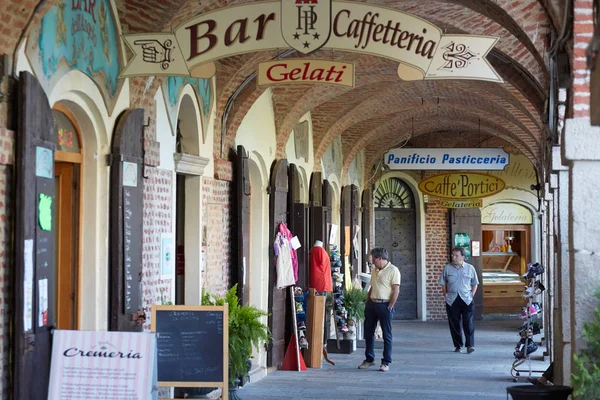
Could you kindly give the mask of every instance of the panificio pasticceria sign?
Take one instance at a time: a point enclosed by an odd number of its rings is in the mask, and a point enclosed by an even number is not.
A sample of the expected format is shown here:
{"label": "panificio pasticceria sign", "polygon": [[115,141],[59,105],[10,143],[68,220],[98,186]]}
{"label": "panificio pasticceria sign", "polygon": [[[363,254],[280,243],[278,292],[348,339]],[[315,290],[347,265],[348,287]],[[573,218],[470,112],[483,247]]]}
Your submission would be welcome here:
{"label": "panificio pasticceria sign", "polygon": [[503,190],[506,184],[501,179],[488,175],[476,173],[446,173],[427,178],[421,181],[418,187],[423,193],[443,198],[459,200],[481,198],[493,195]]}
{"label": "panificio pasticceria sign", "polygon": [[444,35],[441,29],[425,20],[397,10],[374,6],[367,3],[325,0],[282,0],[278,1],[256,2],[223,8],[200,15],[177,26],[172,33],[152,33],[124,35],[123,39],[134,55],[119,77],[152,75],[189,76],[205,78],[211,77],[216,71],[213,61],[230,56],[260,51],[292,48],[302,54],[309,54],[321,48],[363,53],[382,57],[398,62],[398,76],[405,80],[440,79],[473,79],[503,82],[485,58],[497,41],[497,37],[474,35]]}

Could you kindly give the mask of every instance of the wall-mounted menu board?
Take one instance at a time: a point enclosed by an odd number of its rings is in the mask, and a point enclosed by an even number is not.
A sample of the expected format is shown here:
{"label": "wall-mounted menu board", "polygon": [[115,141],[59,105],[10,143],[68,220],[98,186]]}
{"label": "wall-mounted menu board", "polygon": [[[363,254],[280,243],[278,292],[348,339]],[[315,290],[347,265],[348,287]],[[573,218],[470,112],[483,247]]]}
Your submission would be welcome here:
{"label": "wall-mounted menu board", "polygon": [[153,305],[151,331],[156,332],[158,375],[158,385],[170,387],[223,387],[223,399],[228,397],[228,304],[223,306],[171,306]]}

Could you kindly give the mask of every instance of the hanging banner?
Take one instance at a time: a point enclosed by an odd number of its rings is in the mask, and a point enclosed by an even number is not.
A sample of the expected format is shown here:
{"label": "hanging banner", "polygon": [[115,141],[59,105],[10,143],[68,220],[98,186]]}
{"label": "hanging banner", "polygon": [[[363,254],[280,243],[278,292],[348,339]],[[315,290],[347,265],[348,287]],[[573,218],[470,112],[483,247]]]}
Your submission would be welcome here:
{"label": "hanging banner", "polygon": [[208,78],[214,75],[215,69],[213,61],[230,56],[260,51],[292,48],[302,54],[309,54],[322,48],[361,53],[382,57],[399,63],[398,76],[404,80],[443,79],[473,79],[503,82],[485,58],[498,40],[497,37],[473,35],[443,35],[442,30],[429,22],[418,17],[397,10],[360,3],[326,0],[280,0],[231,6],[200,15],[177,26],[172,33],[154,33],[123,35],[123,39],[133,53],[133,57],[119,77],[169,75]]}
{"label": "hanging banner", "polygon": [[510,155],[500,148],[398,148],[389,150],[384,156],[385,164],[394,170],[503,170],[510,164]]}

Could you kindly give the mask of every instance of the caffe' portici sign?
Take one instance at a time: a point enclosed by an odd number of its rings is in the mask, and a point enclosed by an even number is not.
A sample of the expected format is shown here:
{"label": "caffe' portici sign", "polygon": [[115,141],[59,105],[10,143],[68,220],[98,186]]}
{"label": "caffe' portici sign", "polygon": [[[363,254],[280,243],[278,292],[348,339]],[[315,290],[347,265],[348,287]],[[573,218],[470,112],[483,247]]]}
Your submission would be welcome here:
{"label": "caffe' portici sign", "polygon": [[506,184],[500,179],[489,175],[474,173],[446,173],[427,178],[419,183],[419,188],[423,193],[443,198],[459,200],[481,198],[493,195],[503,190]]}
{"label": "caffe' portici sign", "polygon": [[[497,41],[498,37],[458,34],[443,34],[442,30],[428,21],[404,12],[365,3],[325,0],[281,0],[277,1],[255,2],[227,7],[202,14],[180,24],[170,33],[150,33],[123,35],[124,40],[134,55],[119,77],[168,75],[208,78],[214,75],[216,68],[213,61],[235,55],[268,50],[295,49],[298,53],[306,55],[322,48],[361,53],[378,56],[398,62],[397,75],[404,80],[443,79],[473,79],[503,82],[485,58]],[[307,78],[311,76],[312,70],[299,74],[289,71],[290,76]],[[323,82],[316,78],[315,83]]]}

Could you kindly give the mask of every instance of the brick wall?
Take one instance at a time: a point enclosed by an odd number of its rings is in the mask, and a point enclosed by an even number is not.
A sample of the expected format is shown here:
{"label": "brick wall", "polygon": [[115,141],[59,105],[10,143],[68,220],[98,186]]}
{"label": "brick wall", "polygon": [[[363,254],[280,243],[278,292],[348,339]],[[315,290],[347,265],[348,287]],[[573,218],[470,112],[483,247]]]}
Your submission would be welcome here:
{"label": "brick wall", "polygon": [[171,297],[171,280],[162,280],[160,268],[161,234],[175,232],[172,223],[172,216],[173,178],[172,171],[149,167],[146,167],[146,175],[150,177],[144,181],[143,250],[143,260],[142,295],[144,309],[146,313],[146,322],[143,329],[149,330],[151,319],[151,304],[155,303],[160,304],[164,301],[169,301]]}
{"label": "brick wall", "polygon": [[589,118],[590,114],[590,78],[585,53],[593,33],[593,27],[592,0],[575,0],[574,5],[574,34],[573,57],[573,114],[575,118]]}
{"label": "brick wall", "polygon": [[206,240],[207,246],[205,246],[206,267],[203,276],[204,288],[210,292],[220,295],[224,294],[227,290],[231,281],[231,273],[234,262],[233,245],[235,230],[234,222],[235,215],[231,212],[235,209],[232,207],[234,191],[232,182],[204,177],[203,182],[202,196],[203,206],[203,224],[206,228]]}
{"label": "brick wall", "polygon": [[440,207],[440,199],[431,199],[427,206],[427,211],[425,215],[426,276],[426,298],[427,320],[442,320],[446,319],[444,300],[441,294],[441,287],[437,282],[445,264],[448,264],[448,241],[450,229],[448,221],[448,209]]}

